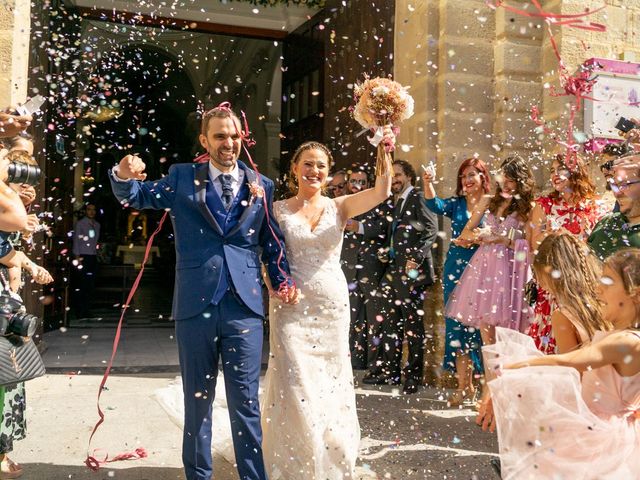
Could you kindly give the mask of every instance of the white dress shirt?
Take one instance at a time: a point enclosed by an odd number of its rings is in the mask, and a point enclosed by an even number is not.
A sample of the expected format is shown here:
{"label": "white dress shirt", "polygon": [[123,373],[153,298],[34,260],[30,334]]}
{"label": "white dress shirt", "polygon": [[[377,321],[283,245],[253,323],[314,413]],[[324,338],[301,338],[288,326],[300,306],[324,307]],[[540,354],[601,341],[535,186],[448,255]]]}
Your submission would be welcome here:
{"label": "white dress shirt", "polygon": [[[244,178],[244,171],[239,168],[237,162],[232,171],[227,173],[233,178],[231,180],[233,192],[233,197],[234,199],[237,195],[241,185]],[[209,177],[211,182],[221,199],[222,197],[222,185],[219,176],[224,173],[216,167],[209,161]]]}

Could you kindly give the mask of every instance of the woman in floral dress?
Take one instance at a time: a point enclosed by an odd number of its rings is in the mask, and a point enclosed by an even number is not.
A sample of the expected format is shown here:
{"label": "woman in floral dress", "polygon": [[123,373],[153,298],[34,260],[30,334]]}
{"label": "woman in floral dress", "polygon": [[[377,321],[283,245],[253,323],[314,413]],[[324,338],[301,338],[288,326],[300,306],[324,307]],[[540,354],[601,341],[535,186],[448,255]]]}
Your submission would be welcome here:
{"label": "woman in floral dress", "polygon": [[[564,230],[585,241],[598,221],[606,212],[606,207],[599,200],[595,191],[595,186],[588,173],[582,160],[578,158],[575,166],[571,168],[565,163],[564,156],[560,154],[553,160],[550,175],[553,189],[550,193],[537,198],[532,217],[531,250],[535,256],[537,248],[548,232]],[[556,343],[554,338],[550,319],[555,306],[553,298],[537,284],[534,308],[534,320],[527,333],[533,338],[537,348],[547,354],[556,354]]]}

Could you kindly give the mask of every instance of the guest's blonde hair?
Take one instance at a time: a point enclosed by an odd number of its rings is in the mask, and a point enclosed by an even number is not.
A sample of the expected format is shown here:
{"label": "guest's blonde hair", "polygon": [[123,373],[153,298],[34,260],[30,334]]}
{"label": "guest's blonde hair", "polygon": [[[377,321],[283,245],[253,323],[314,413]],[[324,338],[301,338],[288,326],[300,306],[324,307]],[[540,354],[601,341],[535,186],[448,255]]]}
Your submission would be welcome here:
{"label": "guest's blonde hair", "polygon": [[598,331],[607,331],[612,329],[613,325],[605,319],[603,306],[598,294],[599,285],[602,274],[602,266],[588,246],[569,233],[551,233],[541,243],[533,262],[533,269],[538,281],[544,280],[544,285],[555,298],[560,307],[571,312],[575,318],[586,330],[590,338]]}

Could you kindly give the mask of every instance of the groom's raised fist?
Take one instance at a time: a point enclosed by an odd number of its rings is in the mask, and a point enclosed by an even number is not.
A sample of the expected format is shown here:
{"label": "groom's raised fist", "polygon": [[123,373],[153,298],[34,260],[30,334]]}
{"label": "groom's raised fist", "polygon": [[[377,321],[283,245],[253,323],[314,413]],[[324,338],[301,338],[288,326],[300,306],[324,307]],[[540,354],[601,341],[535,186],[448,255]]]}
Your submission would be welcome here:
{"label": "groom's raised fist", "polygon": [[145,180],[148,174],[143,173],[146,167],[145,163],[140,158],[135,155],[127,155],[119,161],[118,170],[116,173],[118,177],[124,180],[132,179],[139,180]]}

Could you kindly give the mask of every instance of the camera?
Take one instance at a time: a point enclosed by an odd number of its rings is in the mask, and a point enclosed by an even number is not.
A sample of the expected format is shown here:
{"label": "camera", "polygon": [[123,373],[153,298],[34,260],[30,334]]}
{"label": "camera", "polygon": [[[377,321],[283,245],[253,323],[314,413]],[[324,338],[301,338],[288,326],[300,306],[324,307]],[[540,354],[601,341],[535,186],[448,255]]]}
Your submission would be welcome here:
{"label": "camera", "polygon": [[0,335],[14,334],[23,337],[30,337],[34,335],[39,324],[40,320],[37,316],[26,313],[23,308],[23,303],[6,292],[0,293]]}
{"label": "camera", "polygon": [[16,150],[8,152],[6,159],[10,162],[7,168],[8,183],[25,184],[33,186],[37,186],[39,183],[41,174],[41,170],[37,163],[29,153],[23,150]]}
{"label": "camera", "polygon": [[626,133],[635,128],[636,128],[636,124],[632,121],[627,119],[624,117],[620,117],[615,127],[615,128],[624,133]]}

